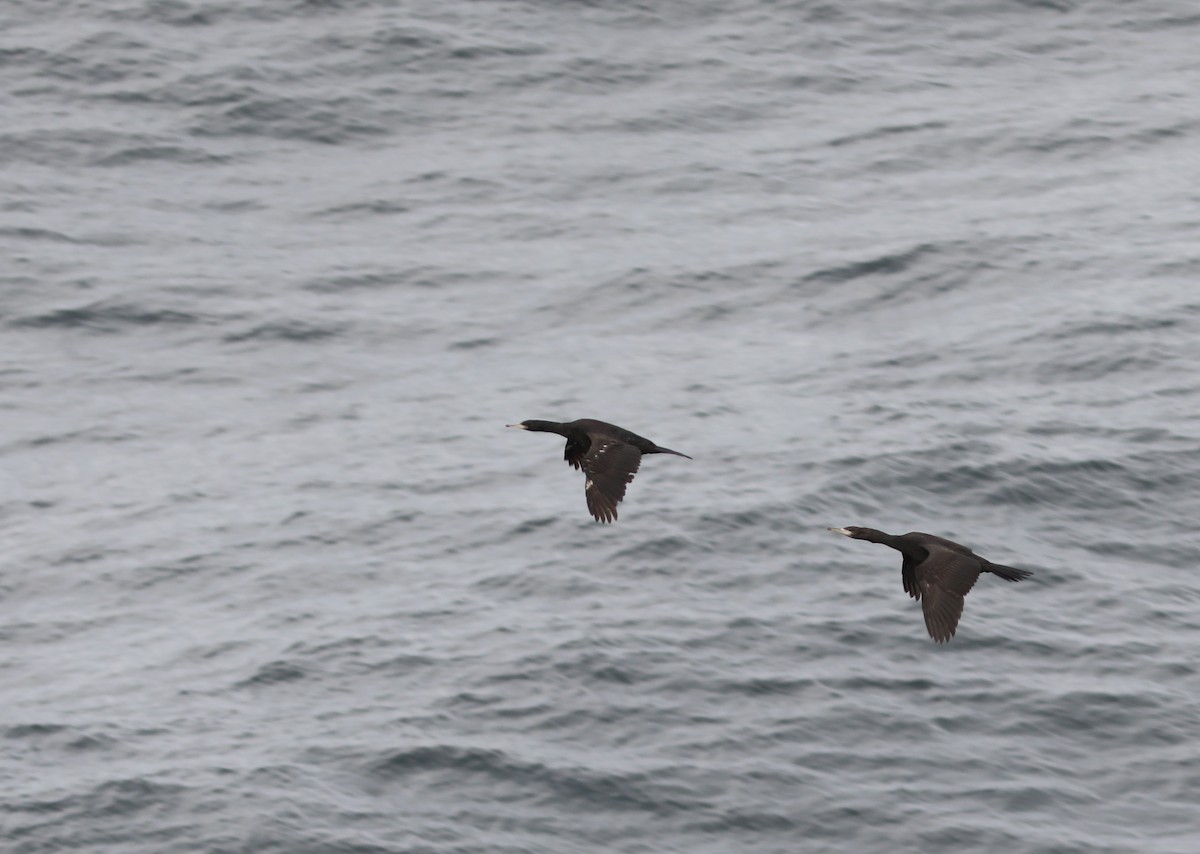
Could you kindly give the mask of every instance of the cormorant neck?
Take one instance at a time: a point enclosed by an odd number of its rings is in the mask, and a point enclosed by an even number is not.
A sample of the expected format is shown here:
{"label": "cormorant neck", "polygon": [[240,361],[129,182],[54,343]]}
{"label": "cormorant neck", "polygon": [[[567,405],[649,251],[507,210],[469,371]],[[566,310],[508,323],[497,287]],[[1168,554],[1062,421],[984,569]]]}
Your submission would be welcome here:
{"label": "cormorant neck", "polygon": [[565,424],[558,422],[547,421],[541,420],[528,420],[521,423],[526,430],[537,432],[549,432],[561,435],[566,435]]}
{"label": "cormorant neck", "polygon": [[887,545],[896,549],[900,549],[899,537],[885,533],[876,529],[860,527],[853,535],[854,538],[861,539],[872,542]]}

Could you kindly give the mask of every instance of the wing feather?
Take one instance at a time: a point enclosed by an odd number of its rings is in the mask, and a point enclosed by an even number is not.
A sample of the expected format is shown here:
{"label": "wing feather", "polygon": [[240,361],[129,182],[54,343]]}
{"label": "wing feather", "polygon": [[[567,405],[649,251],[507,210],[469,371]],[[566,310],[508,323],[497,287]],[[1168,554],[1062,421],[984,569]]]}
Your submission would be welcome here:
{"label": "wing feather", "polygon": [[638,449],[614,439],[593,437],[590,448],[580,459],[580,465],[585,475],[585,493],[588,509],[596,520],[602,522],[614,522],[617,518],[617,505],[624,497],[627,485],[632,481],[639,467],[642,454]]}
{"label": "wing feather", "polygon": [[931,637],[939,643],[948,641],[954,635],[963,610],[965,596],[972,588],[982,569],[979,558],[936,545],[929,545],[927,558],[915,566],[913,572],[922,606],[927,629]]}
{"label": "wing feather", "polygon": [[[902,568],[902,581],[904,590],[913,598],[919,600],[921,597],[921,590],[917,583],[915,572],[917,566],[925,557],[912,557],[907,553],[905,553]],[[928,553],[923,550],[919,553],[927,557]]]}
{"label": "wing feather", "polygon": [[584,457],[589,449],[590,445],[582,445],[577,443],[572,439],[568,439],[567,443],[564,450],[564,458],[569,465],[578,470],[582,468],[582,464]]}

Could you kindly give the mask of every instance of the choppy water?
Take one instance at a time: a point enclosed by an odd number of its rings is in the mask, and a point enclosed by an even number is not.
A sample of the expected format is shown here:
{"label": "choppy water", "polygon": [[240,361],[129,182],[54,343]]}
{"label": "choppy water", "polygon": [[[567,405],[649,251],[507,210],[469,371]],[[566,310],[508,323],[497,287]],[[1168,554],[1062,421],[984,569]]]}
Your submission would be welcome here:
{"label": "choppy water", "polygon": [[[782,3],[283,2],[8,2],[0,16],[0,408],[0,824],[7,852],[38,852],[1194,852],[1200,849],[1200,440],[1200,14],[1179,2]],[[1037,575],[1019,586],[981,578],[952,644],[935,647],[900,584],[898,554],[824,531],[847,523],[948,535]],[[647,458],[613,527],[593,523],[557,438],[503,430],[516,419],[607,418],[696,458]]]}

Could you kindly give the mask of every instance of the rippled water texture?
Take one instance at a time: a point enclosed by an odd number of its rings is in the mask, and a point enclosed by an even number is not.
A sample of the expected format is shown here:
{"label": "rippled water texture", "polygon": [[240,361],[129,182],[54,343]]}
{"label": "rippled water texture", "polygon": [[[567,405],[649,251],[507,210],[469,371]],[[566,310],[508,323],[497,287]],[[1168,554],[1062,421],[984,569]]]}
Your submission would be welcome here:
{"label": "rippled water texture", "polygon": [[[1195,854],[1200,800],[1200,535],[1199,15],[1179,2],[541,2],[24,0],[0,11],[0,678],[0,824],[6,852],[688,852],[1009,852]],[[901,584],[898,553],[825,532],[843,524],[943,534],[1035,576],[1016,586],[986,574],[971,593],[955,640],[935,646]],[[503,429],[515,420],[605,418],[696,458],[647,457],[613,526],[594,524],[558,438]]]}

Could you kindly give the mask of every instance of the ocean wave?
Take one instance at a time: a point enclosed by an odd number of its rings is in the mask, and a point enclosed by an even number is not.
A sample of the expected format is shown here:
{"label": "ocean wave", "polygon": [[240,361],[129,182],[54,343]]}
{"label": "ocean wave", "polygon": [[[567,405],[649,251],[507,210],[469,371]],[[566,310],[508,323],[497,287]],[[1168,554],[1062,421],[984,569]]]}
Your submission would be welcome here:
{"label": "ocean wave", "polygon": [[439,744],[400,749],[371,762],[365,770],[371,777],[384,781],[406,781],[411,784],[423,774],[433,774],[465,786],[471,778],[483,777],[493,782],[505,800],[530,800],[545,804],[574,804],[578,807],[614,811],[635,811],[667,816],[701,806],[684,790],[649,772],[605,773],[595,769],[576,766],[557,766],[521,759],[503,750]]}
{"label": "ocean wave", "polygon": [[308,343],[337,337],[345,332],[342,325],[312,322],[295,319],[272,321],[262,323],[243,331],[229,333],[223,336],[223,340],[228,343],[242,343],[262,341],[273,341],[297,343]]}
{"label": "ocean wave", "polygon": [[176,136],[118,132],[106,127],[94,127],[86,129],[38,130],[0,134],[0,165],[31,164],[54,167],[75,166],[121,167],[156,161],[189,165],[216,165],[229,162],[225,156],[213,153]]}
{"label": "ocean wave", "polygon": [[11,319],[9,323],[15,326],[39,329],[79,329],[107,333],[115,333],[131,327],[143,327],[164,326],[170,327],[189,326],[210,322],[206,317],[190,312],[164,308],[157,308],[112,300],[107,300],[70,308],[62,308]]}

